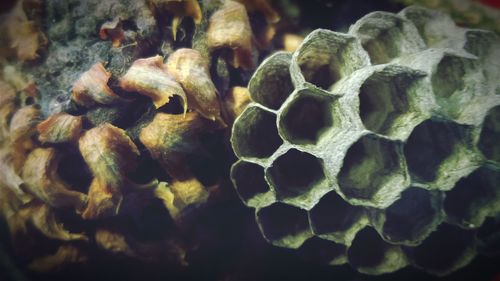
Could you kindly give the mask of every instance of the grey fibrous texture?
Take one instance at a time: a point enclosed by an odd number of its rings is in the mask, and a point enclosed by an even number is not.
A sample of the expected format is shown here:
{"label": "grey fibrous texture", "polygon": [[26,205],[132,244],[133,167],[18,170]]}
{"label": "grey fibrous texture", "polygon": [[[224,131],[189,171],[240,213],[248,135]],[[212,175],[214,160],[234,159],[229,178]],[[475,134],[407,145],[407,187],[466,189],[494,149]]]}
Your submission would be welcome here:
{"label": "grey fibrous texture", "polygon": [[273,245],[295,249],[309,257],[332,265],[348,263],[362,273],[373,274],[389,273],[410,265],[436,275],[445,275],[468,264],[477,253],[492,254],[499,252],[499,232],[489,232],[500,224],[500,40],[493,32],[457,27],[449,17],[438,12],[418,7],[408,7],[397,14],[378,12],[368,14],[352,26],[347,34],[320,29],[312,31],[294,54],[279,52],[266,59],[256,71],[249,83],[249,90],[253,101],[234,123],[231,141],[238,160],[232,167],[231,177],[239,196],[246,205],[255,209],[257,223],[265,239]]}

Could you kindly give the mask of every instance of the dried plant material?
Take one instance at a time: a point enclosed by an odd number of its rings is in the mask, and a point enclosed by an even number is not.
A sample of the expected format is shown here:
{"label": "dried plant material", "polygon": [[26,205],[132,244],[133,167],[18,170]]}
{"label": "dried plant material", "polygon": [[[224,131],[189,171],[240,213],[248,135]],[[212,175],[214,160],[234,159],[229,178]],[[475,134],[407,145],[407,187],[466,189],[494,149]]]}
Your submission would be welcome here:
{"label": "dried plant material", "polygon": [[267,0],[236,0],[244,5],[248,13],[258,12],[262,13],[265,17],[267,22],[270,23],[276,23],[280,20],[280,16],[279,15],[271,6]]}
{"label": "dried plant material", "polygon": [[8,83],[4,81],[0,80],[0,107],[4,107],[3,106],[15,101],[16,95],[15,89]]}
{"label": "dried plant material", "polygon": [[92,219],[103,218],[117,215],[120,209],[121,204],[123,200],[123,196],[119,185],[115,183],[108,183],[104,180],[99,178],[94,178],[90,186],[88,194],[88,204],[86,208],[82,214],[82,218],[87,219]]}
{"label": "dried plant material", "polygon": [[88,241],[88,237],[83,233],[71,233],[65,229],[63,223],[59,222],[58,221],[52,208],[45,204],[40,204],[37,206],[33,206],[31,212],[31,222],[36,228],[38,230],[47,237],[53,239],[65,241],[76,241],[74,240]]}
{"label": "dried plant material", "polygon": [[21,139],[29,137],[35,133],[36,129],[36,125],[40,122],[41,118],[41,113],[39,109],[35,106],[26,106],[16,111],[11,120],[10,124],[10,128],[9,132],[11,137],[12,142],[15,143]]}
{"label": "dried plant material", "polygon": [[216,89],[211,79],[209,72],[209,64],[207,59],[201,55],[201,53],[193,49],[181,48],[172,53],[168,58],[167,63],[168,72],[181,84],[186,93],[189,108],[199,112],[204,117],[224,125],[224,123],[221,117],[220,106]]}
{"label": "dried plant material", "polygon": [[205,188],[195,177],[186,180],[180,181],[175,180],[168,185],[162,181],[155,190],[155,196],[161,199],[168,210],[173,219],[176,220],[180,219],[189,209],[194,208],[206,202],[209,196],[209,192]]}
{"label": "dried plant material", "polygon": [[202,13],[201,9],[197,0],[150,0],[149,3],[153,10],[158,11],[166,10],[173,14],[172,25],[172,31],[173,39],[176,40],[177,30],[182,21],[183,17],[191,17],[196,24],[200,24],[202,19]]}
{"label": "dried plant material", "polygon": [[227,0],[222,7],[211,16],[207,32],[207,42],[209,47],[213,49],[224,48],[229,48],[233,50],[233,55],[229,61],[235,68],[252,69],[255,67],[252,56],[252,32],[248,16],[245,8],[242,4],[229,0]]}
{"label": "dried plant material", "polygon": [[282,43],[283,45],[283,49],[288,52],[293,52],[298,49],[298,48],[304,39],[304,37],[295,34],[287,33],[283,35]]}
{"label": "dried plant material", "polygon": [[95,237],[96,244],[101,248],[113,254],[119,254],[130,257],[136,257],[137,255],[133,249],[129,245],[125,236],[121,233],[113,229],[107,228],[101,228],[96,230]]}
{"label": "dried plant material", "polygon": [[244,87],[235,86],[237,87],[231,88],[228,94],[225,98],[224,103],[225,108],[225,112],[227,116],[226,120],[231,123],[241,114],[246,107],[251,101],[248,89]]}
{"label": "dried plant material", "polygon": [[112,74],[106,70],[100,61],[92,66],[89,70],[81,74],[77,81],[74,83],[72,91],[72,99],[78,104],[87,107],[93,106],[95,104],[115,104],[124,100],[124,99],[114,93],[107,84]]}
{"label": "dried plant material", "polygon": [[9,102],[0,106],[0,146],[4,146],[2,145],[9,140],[9,131],[10,121],[16,110],[16,106],[14,102]]}
{"label": "dried plant material", "polygon": [[37,125],[37,128],[39,135],[38,137],[41,142],[46,143],[60,143],[76,141],[80,135],[82,128],[83,121],[81,116],[73,116],[66,113],[58,113],[51,116]]}
{"label": "dried plant material", "polygon": [[97,127],[91,129],[82,136],[79,141],[79,149],[85,161],[95,177],[109,184],[118,185],[125,178],[127,173],[135,169],[137,157],[139,156],[139,151],[135,145],[125,132],[125,131],[110,124],[105,123]]}
{"label": "dried plant material", "polygon": [[163,59],[160,55],[143,59],[139,59],[135,61],[127,72],[120,80],[120,87],[128,91],[135,91],[151,98],[156,108],[158,108],[168,103],[174,95],[178,96],[183,100],[184,113],[187,109],[187,98],[185,93],[180,84],[167,72],[167,68],[163,63]]}
{"label": "dried plant material", "polygon": [[25,203],[31,200],[32,196],[26,193],[22,186],[23,186],[24,182],[21,178],[16,171],[15,163],[14,158],[10,152],[4,149],[0,151],[0,189],[7,189],[17,196],[18,199]]}
{"label": "dried plant material", "polygon": [[125,36],[122,27],[122,23],[121,18],[117,17],[112,20],[113,21],[108,21],[102,24],[100,29],[99,32],[99,37],[101,40],[105,40],[110,39],[114,48],[115,47],[116,48],[120,46]]}
{"label": "dried plant material", "polygon": [[77,210],[81,210],[86,205],[86,195],[80,192],[72,190],[58,175],[57,170],[61,155],[53,148],[35,148],[28,156],[22,170],[22,178],[25,182],[25,186],[28,191],[44,202],[53,207],[73,207]]}
{"label": "dried plant material", "polygon": [[53,272],[59,270],[65,266],[65,265],[85,262],[88,260],[88,256],[79,248],[74,245],[68,244],[60,245],[55,253],[35,260],[28,265],[28,269],[38,272]]}

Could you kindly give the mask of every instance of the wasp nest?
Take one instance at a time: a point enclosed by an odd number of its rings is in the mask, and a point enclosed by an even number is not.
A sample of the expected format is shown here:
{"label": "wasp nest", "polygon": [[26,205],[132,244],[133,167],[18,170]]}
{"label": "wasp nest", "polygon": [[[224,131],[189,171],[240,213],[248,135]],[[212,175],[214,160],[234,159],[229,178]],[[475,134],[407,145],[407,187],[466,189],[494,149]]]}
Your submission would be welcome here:
{"label": "wasp nest", "polygon": [[233,127],[231,140],[234,151],[239,159],[232,167],[231,177],[239,196],[246,205],[255,209],[256,221],[265,239],[273,245],[294,249],[317,261],[334,265],[348,263],[360,272],[374,275],[392,272],[410,265],[436,275],[445,275],[468,264],[478,252],[490,254],[498,251],[498,242],[488,229],[497,224],[500,211],[500,149],[499,145],[500,85],[498,81],[500,60],[500,40],[493,32],[457,27],[448,16],[424,8],[409,7],[396,14],[381,12],[370,13],[351,26],[347,34],[318,29],[309,34],[294,53],[278,52],[266,59],[257,69],[249,83],[250,96],[253,101],[236,120]]}

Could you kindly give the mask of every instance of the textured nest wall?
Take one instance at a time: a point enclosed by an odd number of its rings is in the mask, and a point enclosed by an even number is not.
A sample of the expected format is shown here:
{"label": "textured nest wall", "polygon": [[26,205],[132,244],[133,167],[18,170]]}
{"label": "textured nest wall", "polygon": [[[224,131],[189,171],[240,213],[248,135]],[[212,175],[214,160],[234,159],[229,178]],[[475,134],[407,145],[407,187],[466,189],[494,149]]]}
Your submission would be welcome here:
{"label": "textured nest wall", "polygon": [[491,254],[498,251],[498,236],[489,230],[496,224],[500,209],[500,190],[498,186],[500,174],[499,140],[500,86],[498,81],[500,60],[500,41],[493,32],[457,27],[449,17],[437,12],[417,7],[409,7],[398,13],[374,12],[362,18],[345,34],[320,29],[309,34],[294,54],[279,52],[266,59],[256,71],[249,83],[250,95],[253,101],[237,119],[233,127],[231,142],[239,161],[232,166],[231,176],[239,196],[246,205],[255,209],[256,220],[265,239],[273,245],[295,249],[316,261],[335,265],[348,263],[362,273],[373,274],[389,273],[410,265],[436,275],[445,275],[468,264],[477,253]]}

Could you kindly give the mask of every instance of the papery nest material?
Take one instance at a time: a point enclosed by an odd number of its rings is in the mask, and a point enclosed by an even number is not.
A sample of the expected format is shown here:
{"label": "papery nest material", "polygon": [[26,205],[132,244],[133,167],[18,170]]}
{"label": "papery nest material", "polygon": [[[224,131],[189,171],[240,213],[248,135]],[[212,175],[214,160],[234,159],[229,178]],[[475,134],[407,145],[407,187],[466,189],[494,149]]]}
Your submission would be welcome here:
{"label": "papery nest material", "polygon": [[168,11],[173,14],[172,23],[172,34],[175,42],[177,35],[177,30],[182,21],[183,17],[191,17],[195,24],[200,24],[203,16],[200,6],[197,0],[148,0],[150,7],[153,11],[161,12],[164,10]]}
{"label": "papery nest material", "polygon": [[106,70],[101,62],[98,62],[85,72],[81,74],[77,81],[73,84],[72,93],[72,98],[77,104],[88,107],[98,104],[102,104],[104,105],[115,104],[125,100],[113,92],[111,88],[107,84],[112,74]]}
{"label": "papery nest material", "polygon": [[223,6],[210,17],[207,33],[207,40],[208,46],[212,49],[228,48],[233,51],[232,56],[229,61],[235,68],[252,69],[255,67],[252,55],[252,31],[246,9],[243,5],[237,2],[226,0]]}
{"label": "papery nest material", "polygon": [[83,121],[83,116],[73,116],[69,114],[65,113],[58,113],[51,116],[37,125],[38,135],[39,140],[43,143],[59,143],[72,142],[76,141],[79,137],[82,129]]}
{"label": "papery nest material", "polygon": [[182,86],[186,93],[189,108],[199,112],[203,116],[208,119],[215,121],[224,126],[226,126],[221,116],[221,111],[217,91],[211,79],[209,72],[209,63],[207,58],[203,57],[201,53],[193,49],[181,48],[172,53],[168,58],[167,63],[167,70]]}
{"label": "papery nest material", "polygon": [[158,108],[169,102],[174,95],[180,97],[183,102],[184,113],[187,111],[187,98],[185,93],[180,84],[167,72],[167,68],[163,63],[163,59],[160,55],[152,57],[136,60],[132,65],[124,76],[120,80],[119,86],[127,91],[135,91],[151,98],[156,108]]}

